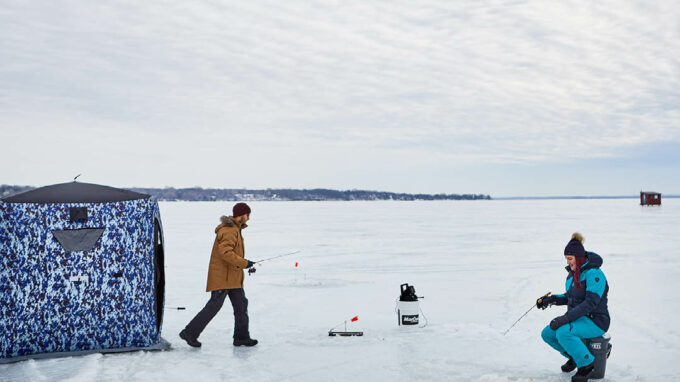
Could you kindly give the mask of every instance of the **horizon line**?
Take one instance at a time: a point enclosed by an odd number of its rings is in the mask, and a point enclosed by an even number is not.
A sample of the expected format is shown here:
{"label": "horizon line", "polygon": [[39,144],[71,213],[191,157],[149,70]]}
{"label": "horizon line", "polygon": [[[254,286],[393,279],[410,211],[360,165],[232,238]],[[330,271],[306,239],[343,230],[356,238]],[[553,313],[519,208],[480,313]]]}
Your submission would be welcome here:
{"label": "horizon line", "polygon": [[[155,189],[159,190],[168,189],[173,189],[177,190],[186,189],[217,190],[235,190],[254,191],[277,190],[299,190],[303,191],[324,190],[342,192],[372,192],[396,194],[417,195],[481,195],[488,196],[494,200],[544,200],[575,199],[632,199],[639,198],[638,194],[618,195],[595,195],[591,196],[583,195],[559,195],[537,196],[493,196],[489,193],[449,193],[439,192],[435,193],[419,192],[404,192],[351,188],[353,189],[338,189],[318,187],[312,188],[292,188],[278,187],[256,188],[231,188],[205,187],[196,185],[189,187],[177,187],[173,186],[155,187],[141,187],[137,186],[129,187],[121,187],[128,189]],[[44,186],[39,186],[0,184],[0,186],[17,187],[26,187],[39,188]],[[662,198],[680,198],[680,194],[662,194]]]}

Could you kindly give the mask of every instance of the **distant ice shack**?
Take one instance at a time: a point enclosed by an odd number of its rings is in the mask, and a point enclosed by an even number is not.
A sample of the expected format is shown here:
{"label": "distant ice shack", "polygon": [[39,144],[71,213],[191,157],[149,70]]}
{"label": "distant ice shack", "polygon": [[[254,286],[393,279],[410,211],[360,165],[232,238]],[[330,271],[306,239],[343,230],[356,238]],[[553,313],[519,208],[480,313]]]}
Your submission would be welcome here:
{"label": "distant ice shack", "polygon": [[649,191],[641,191],[640,194],[640,204],[643,205],[661,205],[661,193]]}

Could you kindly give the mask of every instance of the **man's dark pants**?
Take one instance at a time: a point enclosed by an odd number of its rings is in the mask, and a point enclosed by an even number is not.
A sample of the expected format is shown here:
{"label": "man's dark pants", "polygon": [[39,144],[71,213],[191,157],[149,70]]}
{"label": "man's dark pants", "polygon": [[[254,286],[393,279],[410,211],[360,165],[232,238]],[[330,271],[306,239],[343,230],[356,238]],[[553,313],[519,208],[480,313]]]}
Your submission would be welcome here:
{"label": "man's dark pants", "polygon": [[222,289],[211,292],[211,298],[205,306],[185,328],[186,332],[191,336],[197,339],[208,324],[221,308],[227,295],[229,296],[234,312],[234,330],[233,339],[246,339],[250,338],[248,327],[249,325],[249,320],[247,312],[248,301],[245,295],[244,289],[240,288],[238,289]]}

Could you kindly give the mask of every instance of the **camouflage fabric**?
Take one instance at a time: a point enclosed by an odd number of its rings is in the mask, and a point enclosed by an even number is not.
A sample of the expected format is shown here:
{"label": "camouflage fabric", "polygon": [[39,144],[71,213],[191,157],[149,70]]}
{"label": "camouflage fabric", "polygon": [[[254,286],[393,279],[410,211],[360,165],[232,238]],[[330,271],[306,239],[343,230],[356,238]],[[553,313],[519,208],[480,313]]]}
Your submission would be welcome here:
{"label": "camouflage fabric", "polygon": [[[158,204],[149,198],[111,203],[78,203],[64,204],[10,203],[0,202],[0,359],[44,353],[148,347],[160,342],[160,322],[156,316],[156,302],[154,252],[154,218],[160,220]],[[52,231],[102,229],[91,250],[68,252],[58,241]],[[87,207],[87,220],[71,221],[69,212],[72,207]]]}

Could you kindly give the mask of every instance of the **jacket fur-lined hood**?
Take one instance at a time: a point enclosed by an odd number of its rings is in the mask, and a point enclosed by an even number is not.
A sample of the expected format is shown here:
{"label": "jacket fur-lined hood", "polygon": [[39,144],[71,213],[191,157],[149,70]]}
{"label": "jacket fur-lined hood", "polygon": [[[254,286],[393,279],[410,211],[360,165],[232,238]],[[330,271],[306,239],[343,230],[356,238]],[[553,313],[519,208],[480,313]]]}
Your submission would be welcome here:
{"label": "jacket fur-lined hood", "polygon": [[232,220],[231,216],[221,216],[220,218],[220,222],[224,225],[230,227],[232,227],[236,225],[234,221]]}
{"label": "jacket fur-lined hood", "polygon": [[[238,227],[237,223],[234,221],[232,216],[221,216],[220,219],[221,224],[216,227],[215,231],[217,234],[217,232],[220,228],[227,227]],[[243,224],[238,228],[243,229],[247,227],[247,224]]]}

